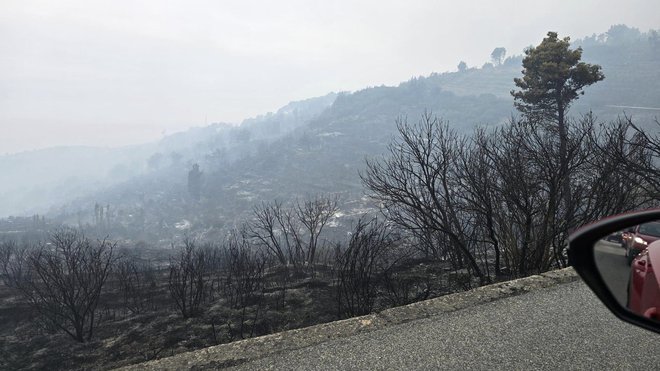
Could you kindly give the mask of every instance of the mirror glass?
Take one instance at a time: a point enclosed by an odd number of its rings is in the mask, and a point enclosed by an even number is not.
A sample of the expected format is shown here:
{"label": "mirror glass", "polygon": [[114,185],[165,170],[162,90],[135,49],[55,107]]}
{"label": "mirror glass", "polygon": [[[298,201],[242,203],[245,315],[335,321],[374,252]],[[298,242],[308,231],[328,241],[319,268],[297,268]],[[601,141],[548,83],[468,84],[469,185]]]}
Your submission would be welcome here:
{"label": "mirror glass", "polygon": [[594,247],[595,262],[599,272],[609,289],[621,306],[638,315],[660,321],[660,275],[656,275],[655,270],[660,270],[660,221],[655,221],[634,226],[606,236],[597,242]]}

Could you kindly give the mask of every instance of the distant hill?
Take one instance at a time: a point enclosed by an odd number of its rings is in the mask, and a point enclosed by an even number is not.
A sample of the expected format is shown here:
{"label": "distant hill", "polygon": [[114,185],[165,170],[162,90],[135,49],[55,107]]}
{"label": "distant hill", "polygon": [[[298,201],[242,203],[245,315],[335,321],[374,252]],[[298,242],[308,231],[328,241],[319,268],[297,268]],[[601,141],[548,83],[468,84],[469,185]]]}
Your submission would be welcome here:
{"label": "distant hill", "polygon": [[325,96],[291,103],[274,113],[246,120],[239,126],[218,123],[169,135],[158,142],[115,148],[77,147],[58,147],[0,156],[0,173],[4,181],[0,183],[0,218],[12,215],[22,216],[46,212],[49,208],[63,205],[75,199],[83,199],[103,192],[110,187],[145,176],[155,176],[172,168],[205,158],[222,155],[224,162],[230,162],[256,151],[253,141],[273,141],[307,122],[333,103],[336,94],[332,93]]}
{"label": "distant hill", "polygon": [[[648,120],[660,115],[660,38],[658,31],[652,30],[646,33],[623,25],[614,25],[605,33],[574,40],[573,47],[583,47],[583,61],[601,65],[605,76],[605,80],[587,88],[585,94],[573,105],[571,113],[575,115],[593,110],[603,119],[611,119],[623,113],[624,109],[614,106],[645,107],[655,108],[659,110],[628,109],[624,111],[641,120]],[[500,67],[487,64],[481,68],[472,68],[463,72],[434,74],[427,78],[428,83],[461,96],[488,94],[511,101],[509,92],[515,88],[513,77],[520,77],[522,68],[522,56],[518,55],[507,58]]]}
{"label": "distant hill", "polygon": [[138,174],[141,169],[127,164],[143,162],[156,146],[144,145],[119,148],[69,147],[59,147],[0,156],[0,172],[3,180],[0,184],[0,216],[17,215],[25,215],[33,213],[41,213],[49,207],[61,204],[75,198],[95,192],[101,186],[127,180]]}
{"label": "distant hill", "polygon": [[[496,67],[487,63],[484,67],[414,78],[395,87],[379,86],[351,93],[333,94],[287,105],[275,113],[249,120],[237,127],[218,124],[170,136],[151,146],[149,156],[141,152],[143,160],[128,165],[141,168],[137,175],[110,184],[99,190],[50,210],[50,216],[67,223],[93,223],[94,204],[110,205],[111,213],[107,227],[112,234],[150,241],[163,241],[186,232],[215,239],[249,216],[251,209],[262,201],[285,200],[321,193],[337,193],[343,197],[342,214],[349,215],[374,210],[363,191],[358,174],[364,167],[364,158],[382,155],[395,132],[395,120],[400,117],[416,122],[423,111],[430,111],[446,120],[458,131],[468,133],[477,125],[498,125],[515,114],[509,90],[514,89],[513,78],[520,76],[522,56],[512,56]],[[625,113],[648,125],[660,112],[649,109],[623,109],[616,106],[655,108],[660,104],[660,50],[652,32],[643,33],[627,27],[615,26],[606,33],[574,41],[584,48],[583,60],[602,65],[606,79],[587,89],[571,110],[574,116],[592,109],[601,120],[609,120]],[[199,164],[204,176],[200,202],[192,200],[187,191],[187,175],[193,163]]]}

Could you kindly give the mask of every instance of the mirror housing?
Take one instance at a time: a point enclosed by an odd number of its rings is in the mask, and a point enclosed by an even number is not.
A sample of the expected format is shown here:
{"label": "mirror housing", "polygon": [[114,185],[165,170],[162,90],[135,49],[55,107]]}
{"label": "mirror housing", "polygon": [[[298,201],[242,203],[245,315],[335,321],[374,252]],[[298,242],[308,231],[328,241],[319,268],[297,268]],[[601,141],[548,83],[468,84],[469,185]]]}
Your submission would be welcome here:
{"label": "mirror housing", "polygon": [[630,213],[609,217],[583,227],[572,233],[569,239],[569,248],[568,252],[569,262],[588,286],[613,314],[622,320],[660,334],[660,323],[635,314],[622,306],[616,299],[606,284],[596,264],[594,249],[595,243],[613,233],[623,230],[628,230],[636,225],[658,220],[660,219],[660,209],[654,209]]}

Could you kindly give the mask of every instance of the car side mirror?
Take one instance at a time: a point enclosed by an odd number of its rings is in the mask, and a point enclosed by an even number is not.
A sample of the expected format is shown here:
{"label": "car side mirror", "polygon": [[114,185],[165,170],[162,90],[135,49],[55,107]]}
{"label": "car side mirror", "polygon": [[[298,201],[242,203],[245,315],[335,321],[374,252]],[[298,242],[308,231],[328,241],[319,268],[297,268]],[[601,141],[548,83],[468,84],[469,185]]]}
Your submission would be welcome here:
{"label": "car side mirror", "polygon": [[660,209],[656,209],[620,215],[607,218],[586,226],[573,233],[569,239],[569,261],[580,276],[596,295],[618,318],[646,329],[660,333]]}

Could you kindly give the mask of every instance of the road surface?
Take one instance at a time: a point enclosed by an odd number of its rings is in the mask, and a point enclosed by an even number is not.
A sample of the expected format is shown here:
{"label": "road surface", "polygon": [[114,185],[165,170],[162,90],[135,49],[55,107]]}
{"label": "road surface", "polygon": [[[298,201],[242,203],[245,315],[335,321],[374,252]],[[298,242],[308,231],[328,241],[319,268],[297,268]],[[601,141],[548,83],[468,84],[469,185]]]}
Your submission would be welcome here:
{"label": "road surface", "polygon": [[596,298],[583,283],[579,281],[499,300],[460,310],[331,341],[296,350],[281,352],[234,366],[236,370],[294,369],[299,370],[331,369],[335,370],[444,369],[522,370],[533,369],[561,370],[582,369],[602,370],[607,369],[658,369],[660,362],[660,335],[643,330],[616,319]]}
{"label": "road surface", "polygon": [[621,244],[602,240],[595,245],[594,253],[596,264],[605,282],[620,304],[625,307],[627,304],[627,290],[630,273],[630,267],[625,256],[625,249],[621,247]]}

